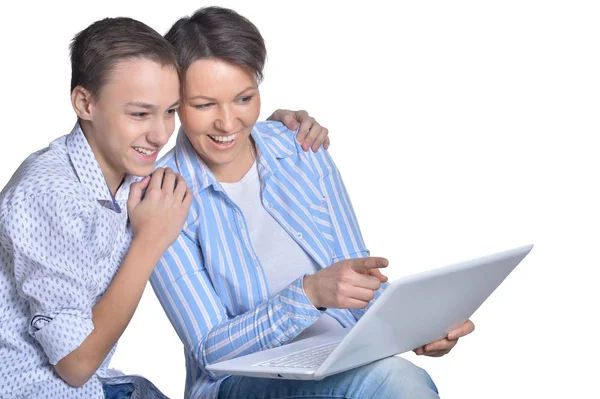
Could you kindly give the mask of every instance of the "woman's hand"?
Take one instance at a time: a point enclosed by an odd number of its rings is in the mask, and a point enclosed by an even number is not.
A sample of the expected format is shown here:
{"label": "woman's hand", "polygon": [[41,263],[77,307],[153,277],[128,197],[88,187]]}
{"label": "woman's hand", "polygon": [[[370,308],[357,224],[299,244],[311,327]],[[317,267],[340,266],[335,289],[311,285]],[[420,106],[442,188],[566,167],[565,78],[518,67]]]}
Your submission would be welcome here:
{"label": "woman's hand", "polygon": [[457,343],[459,338],[467,335],[473,332],[475,328],[474,324],[468,319],[463,325],[450,332],[447,337],[413,350],[418,355],[422,355],[434,357],[440,357],[448,354]]}

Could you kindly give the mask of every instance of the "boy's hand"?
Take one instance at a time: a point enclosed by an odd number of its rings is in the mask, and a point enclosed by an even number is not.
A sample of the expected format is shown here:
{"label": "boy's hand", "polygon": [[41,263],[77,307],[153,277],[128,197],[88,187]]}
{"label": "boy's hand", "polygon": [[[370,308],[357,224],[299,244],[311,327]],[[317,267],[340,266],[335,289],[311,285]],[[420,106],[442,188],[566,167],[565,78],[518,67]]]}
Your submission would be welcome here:
{"label": "boy's hand", "polygon": [[[170,168],[158,168],[153,172],[152,176],[132,185],[130,191],[128,202],[129,217],[131,222],[135,238],[145,240],[162,253],[173,243],[179,234],[187,217],[192,201],[192,194],[182,176],[174,173]],[[142,200],[142,193],[145,188],[146,192]]]}
{"label": "boy's hand", "polygon": [[330,142],[328,129],[322,126],[304,110],[294,111],[282,109],[278,109],[266,120],[281,121],[288,129],[293,130],[299,129],[296,139],[301,144],[304,151],[311,149],[316,153],[322,145],[325,150],[329,149]]}

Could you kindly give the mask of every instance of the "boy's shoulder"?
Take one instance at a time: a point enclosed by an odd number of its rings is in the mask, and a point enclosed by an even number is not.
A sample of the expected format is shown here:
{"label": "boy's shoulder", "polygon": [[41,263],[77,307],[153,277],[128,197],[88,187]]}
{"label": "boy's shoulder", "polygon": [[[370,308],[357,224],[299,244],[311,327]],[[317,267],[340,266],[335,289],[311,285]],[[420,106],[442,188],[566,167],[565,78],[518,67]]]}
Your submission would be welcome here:
{"label": "boy's shoulder", "polygon": [[82,187],[68,154],[65,144],[66,135],[52,142],[49,146],[30,155],[25,160],[18,168],[0,194],[0,208],[3,213],[12,207],[38,197],[76,197],[82,195]]}

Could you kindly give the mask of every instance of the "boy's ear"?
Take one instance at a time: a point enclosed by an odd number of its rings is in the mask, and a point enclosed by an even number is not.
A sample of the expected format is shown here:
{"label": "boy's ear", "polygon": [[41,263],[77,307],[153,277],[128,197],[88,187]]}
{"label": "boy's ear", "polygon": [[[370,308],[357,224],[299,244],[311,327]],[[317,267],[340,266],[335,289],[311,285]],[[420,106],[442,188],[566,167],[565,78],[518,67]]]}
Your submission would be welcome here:
{"label": "boy's ear", "polygon": [[76,113],[81,120],[91,120],[92,114],[91,110],[92,106],[93,97],[91,93],[87,90],[81,86],[77,86],[71,93],[71,99],[73,108]]}

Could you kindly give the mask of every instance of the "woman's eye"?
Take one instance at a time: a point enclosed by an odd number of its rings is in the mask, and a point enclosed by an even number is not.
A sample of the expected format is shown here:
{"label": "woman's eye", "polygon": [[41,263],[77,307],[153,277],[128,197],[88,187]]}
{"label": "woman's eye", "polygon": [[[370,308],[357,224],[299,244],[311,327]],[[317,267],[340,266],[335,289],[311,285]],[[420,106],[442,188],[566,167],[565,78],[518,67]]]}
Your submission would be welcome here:
{"label": "woman's eye", "polygon": [[205,109],[210,107],[211,106],[215,104],[213,103],[209,103],[205,104],[202,104],[194,105],[194,108],[199,109]]}
{"label": "woman's eye", "polygon": [[238,100],[242,103],[246,103],[249,102],[252,98],[252,96],[245,96],[243,97],[242,97]]}

